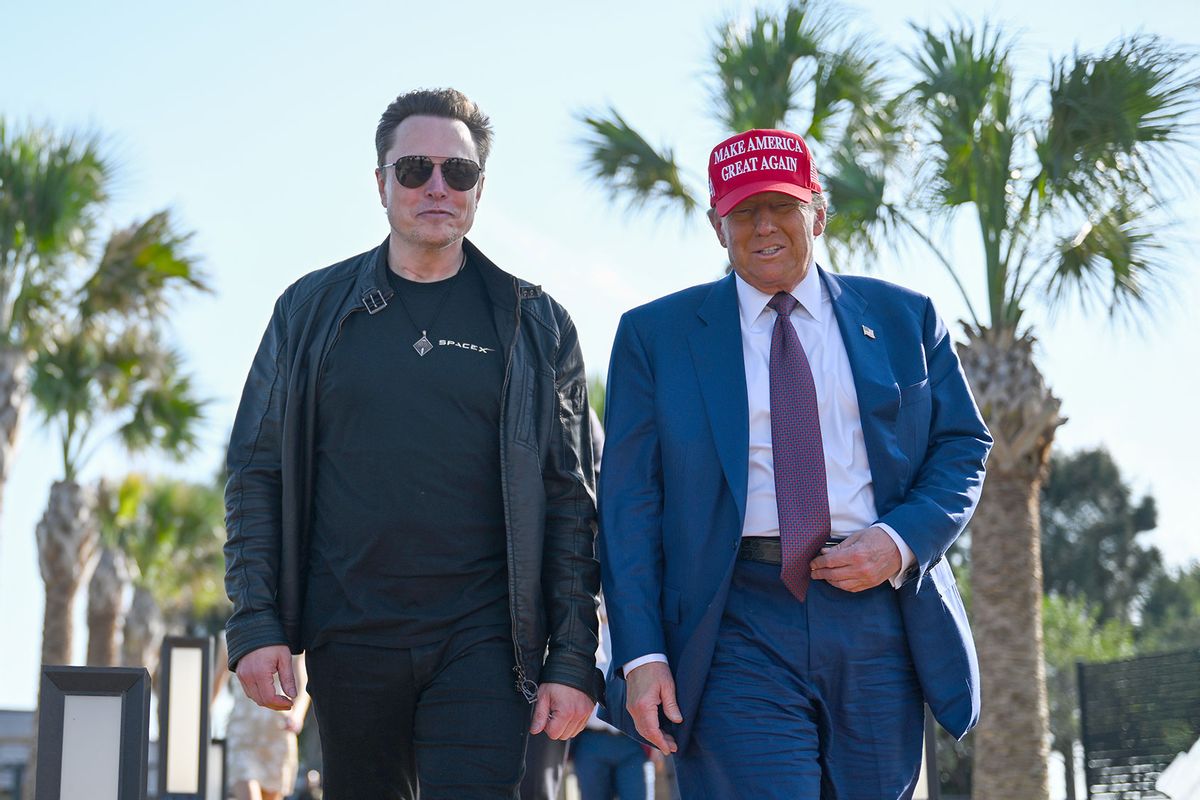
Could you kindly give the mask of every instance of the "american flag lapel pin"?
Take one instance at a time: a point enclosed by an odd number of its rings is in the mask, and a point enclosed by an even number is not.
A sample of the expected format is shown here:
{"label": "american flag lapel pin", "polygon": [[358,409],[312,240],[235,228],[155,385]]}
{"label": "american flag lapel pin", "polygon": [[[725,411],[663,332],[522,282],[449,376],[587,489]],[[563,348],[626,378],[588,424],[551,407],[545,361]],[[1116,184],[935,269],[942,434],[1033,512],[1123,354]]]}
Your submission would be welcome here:
{"label": "american flag lapel pin", "polygon": [[862,324],[862,331],[865,336],[870,339],[874,340],[876,337],[875,333],[872,328]]}

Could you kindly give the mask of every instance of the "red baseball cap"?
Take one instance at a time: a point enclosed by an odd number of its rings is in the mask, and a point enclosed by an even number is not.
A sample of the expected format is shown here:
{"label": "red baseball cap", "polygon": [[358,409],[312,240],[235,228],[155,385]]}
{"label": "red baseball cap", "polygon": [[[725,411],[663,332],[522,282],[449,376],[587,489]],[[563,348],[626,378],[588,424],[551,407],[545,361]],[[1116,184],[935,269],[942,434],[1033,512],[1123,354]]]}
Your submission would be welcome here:
{"label": "red baseball cap", "polygon": [[800,136],[784,130],[755,129],[734,135],[717,145],[712,151],[708,168],[710,203],[719,216],[725,216],[739,203],[752,195],[765,192],[781,192],[807,202],[812,201],[812,193],[822,191],[809,148]]}

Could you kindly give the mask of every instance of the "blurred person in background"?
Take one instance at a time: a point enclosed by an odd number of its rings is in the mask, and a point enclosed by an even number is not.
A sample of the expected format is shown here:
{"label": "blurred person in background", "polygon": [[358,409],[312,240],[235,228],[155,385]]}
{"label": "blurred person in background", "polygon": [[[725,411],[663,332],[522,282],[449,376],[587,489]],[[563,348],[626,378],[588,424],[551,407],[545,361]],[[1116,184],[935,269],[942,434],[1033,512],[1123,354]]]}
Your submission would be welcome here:
{"label": "blurred person in background", "polygon": [[298,775],[298,754],[297,737],[303,727],[309,704],[309,697],[306,690],[307,676],[302,655],[293,657],[293,670],[297,683],[297,695],[290,710],[276,711],[258,705],[247,697],[238,681],[230,681],[234,703],[226,728],[226,775],[236,800],[281,800],[292,793]]}

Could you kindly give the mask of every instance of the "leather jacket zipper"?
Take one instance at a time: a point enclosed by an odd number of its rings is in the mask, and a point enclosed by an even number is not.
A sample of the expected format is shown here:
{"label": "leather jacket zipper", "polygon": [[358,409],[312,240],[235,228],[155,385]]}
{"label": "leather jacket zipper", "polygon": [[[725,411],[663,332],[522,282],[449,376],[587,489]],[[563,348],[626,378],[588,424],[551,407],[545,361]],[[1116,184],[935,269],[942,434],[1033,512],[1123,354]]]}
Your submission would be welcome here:
{"label": "leather jacket zipper", "polygon": [[[507,435],[500,435],[501,478],[505,512],[508,567],[509,606],[515,664],[513,670],[516,675],[516,687],[530,705],[537,701],[538,684],[529,679],[525,671],[518,642],[517,618],[513,603],[517,595],[514,575],[516,564],[513,542],[512,520],[507,470],[504,465],[508,464],[507,451]],[[502,387],[500,416],[502,433],[507,433],[507,401],[515,351],[520,334],[521,316],[521,299],[519,282],[514,278],[513,282],[516,304],[514,319],[513,337],[509,347]]]}

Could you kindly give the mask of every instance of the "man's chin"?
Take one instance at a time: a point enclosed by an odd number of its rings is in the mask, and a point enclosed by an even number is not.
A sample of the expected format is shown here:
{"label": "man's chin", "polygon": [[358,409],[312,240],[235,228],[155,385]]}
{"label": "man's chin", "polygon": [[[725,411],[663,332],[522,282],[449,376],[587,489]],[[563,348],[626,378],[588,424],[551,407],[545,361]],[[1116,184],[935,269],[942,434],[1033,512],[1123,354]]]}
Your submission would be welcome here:
{"label": "man's chin", "polygon": [[418,247],[430,249],[441,249],[455,244],[461,241],[469,230],[456,225],[454,226],[442,226],[438,229],[423,228],[419,229],[411,229],[394,232],[403,240]]}

